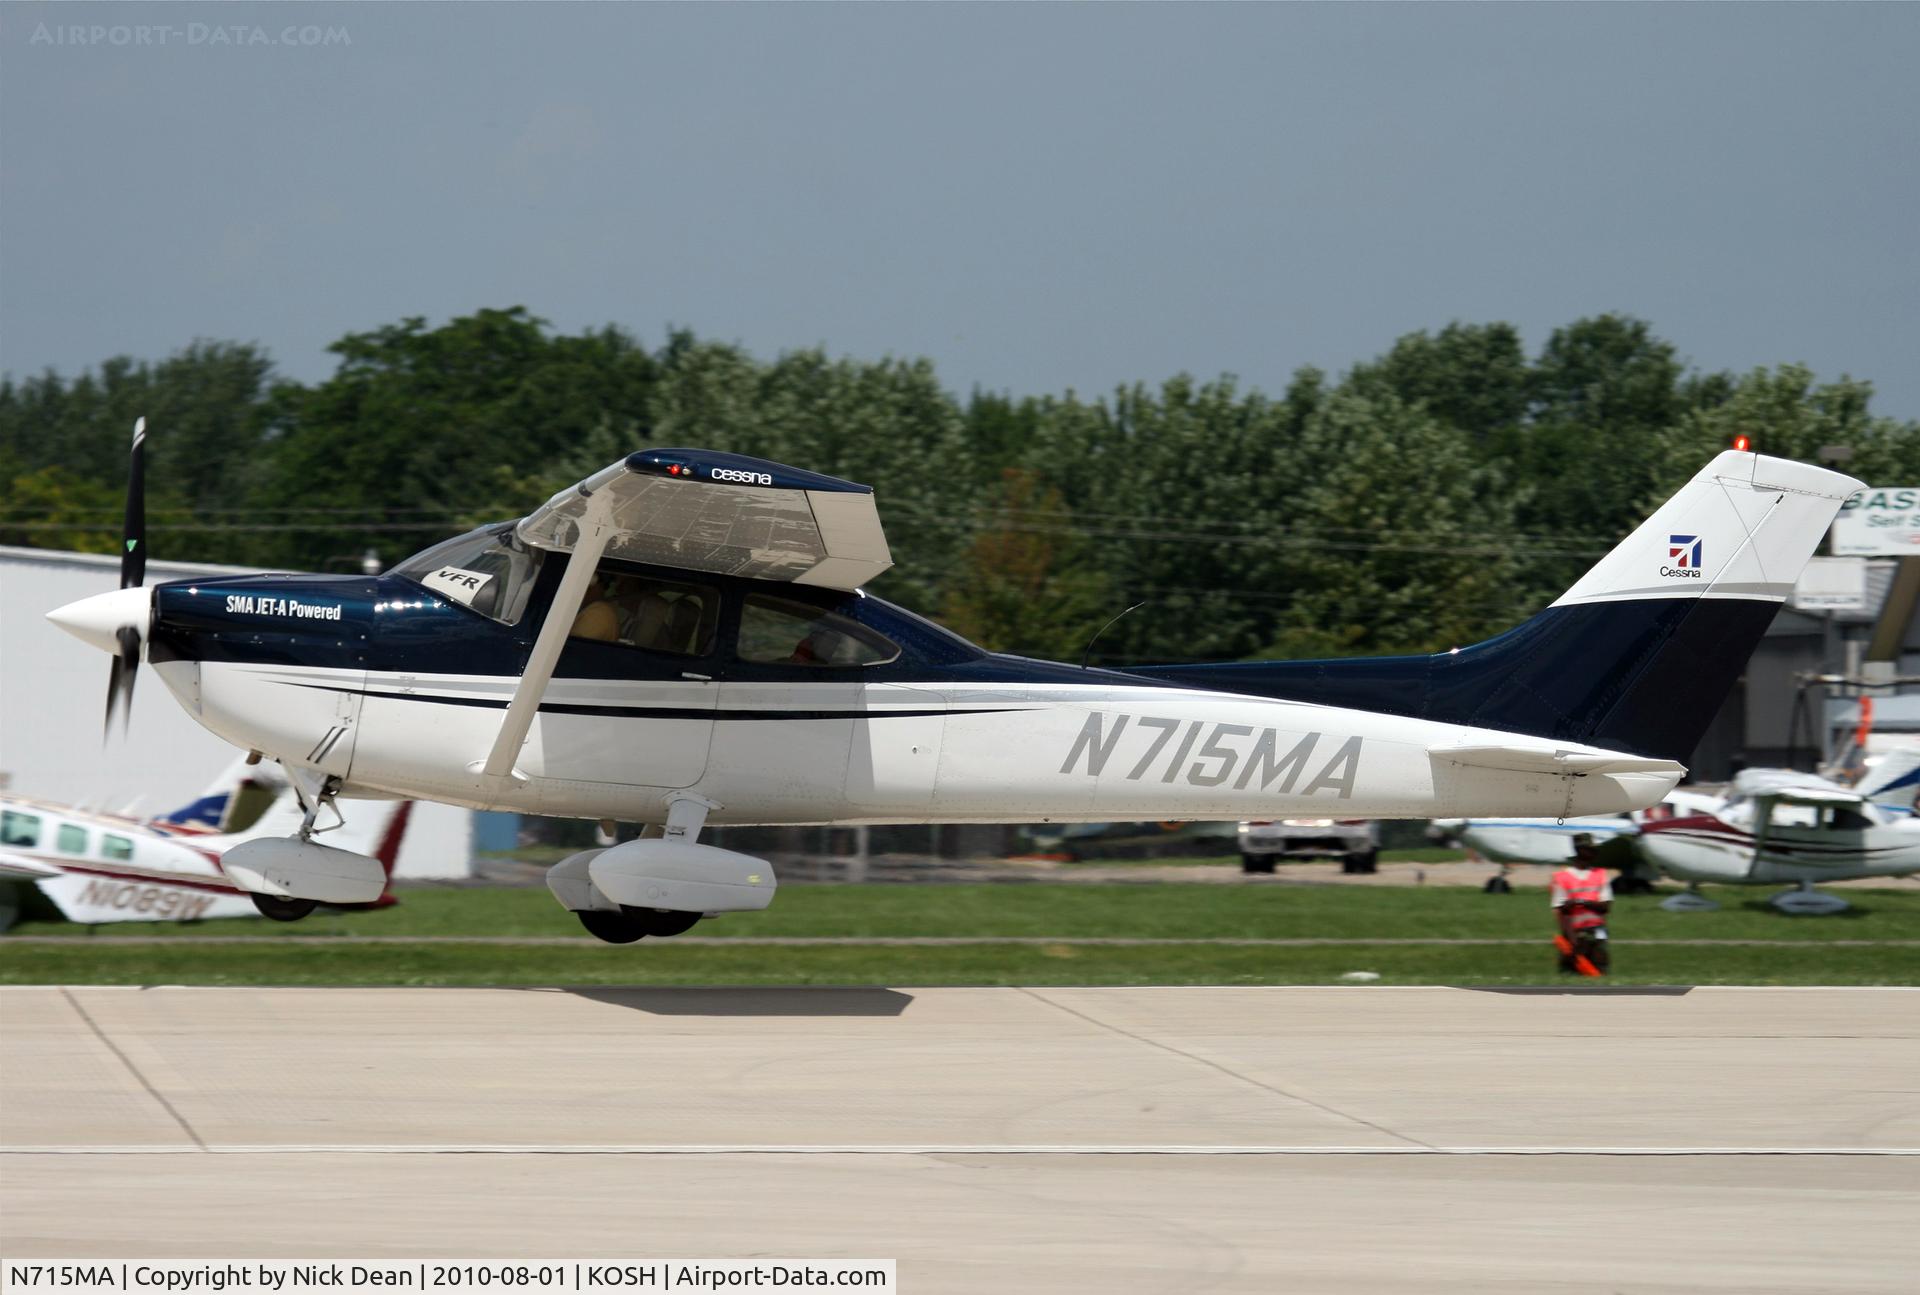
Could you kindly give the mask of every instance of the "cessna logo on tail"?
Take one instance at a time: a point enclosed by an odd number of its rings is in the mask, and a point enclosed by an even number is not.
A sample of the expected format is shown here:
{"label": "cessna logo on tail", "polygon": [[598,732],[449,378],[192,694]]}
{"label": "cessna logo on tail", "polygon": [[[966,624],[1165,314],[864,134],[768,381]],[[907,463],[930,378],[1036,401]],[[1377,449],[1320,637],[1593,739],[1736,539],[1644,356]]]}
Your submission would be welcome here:
{"label": "cessna logo on tail", "polygon": [[[1086,774],[1099,776],[1115,753],[1131,719],[1136,732],[1153,729],[1156,734],[1121,777],[1133,781],[1185,782],[1198,787],[1217,787],[1231,783],[1234,789],[1293,793],[1323,736],[1317,732],[1282,737],[1275,729],[1243,725],[1092,713],[1077,736],[1060,771],[1071,774],[1084,761]],[[1345,739],[1300,791],[1303,796],[1329,789],[1339,799],[1352,798],[1363,739],[1357,736]]]}
{"label": "cessna logo on tail", "polygon": [[1669,558],[1673,560],[1672,565],[1661,566],[1661,575],[1666,577],[1700,578],[1703,548],[1703,541],[1698,535],[1670,534],[1669,539]]}

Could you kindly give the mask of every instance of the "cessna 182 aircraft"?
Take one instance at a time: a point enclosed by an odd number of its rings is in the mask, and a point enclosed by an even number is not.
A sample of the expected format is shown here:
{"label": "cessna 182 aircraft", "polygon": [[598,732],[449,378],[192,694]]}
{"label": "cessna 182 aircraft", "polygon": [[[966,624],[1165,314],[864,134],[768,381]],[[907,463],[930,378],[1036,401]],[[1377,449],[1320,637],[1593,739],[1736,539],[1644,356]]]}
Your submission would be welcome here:
{"label": "cessna 182 aircraft", "polygon": [[447,540],[378,577],[264,575],[140,585],[139,425],[122,588],[50,612],[53,622],[115,655],[108,718],[146,660],[189,713],[221,738],[280,760],[309,810],[298,833],[229,850],[220,865],[236,884],[281,906],[372,899],[385,882],[376,862],[311,841],[319,814],[341,797],[383,795],[651,825],[642,839],[566,858],[548,874],[552,892],[595,935],[615,943],[684,932],[704,915],[766,907],[777,883],[766,861],[697,843],[704,824],[1235,820],[1338,811],[1341,817],[1606,814],[1653,803],[1665,794],[1842,502],[1860,483],[1825,469],[1736,451],[1723,452],[1548,609],[1501,637],[1433,656],[1094,669],[990,653],[861,589],[892,563],[870,487],[767,461],[702,449],[643,449],[563,491],[525,517]]}
{"label": "cessna 182 aircraft", "polygon": [[1813,774],[1777,769],[1754,769],[1737,774],[1725,797],[1709,810],[1642,824],[1636,846],[1664,874],[1693,884],[1662,906],[1678,909],[1708,909],[1718,906],[1697,892],[1698,883],[1772,884],[1797,883],[1797,888],[1776,895],[1768,902],[1783,911],[1802,914],[1834,913],[1850,907],[1844,900],[1812,889],[1817,882],[1906,875],[1920,870],[1920,821],[1875,804],[1876,789],[1847,788]]}

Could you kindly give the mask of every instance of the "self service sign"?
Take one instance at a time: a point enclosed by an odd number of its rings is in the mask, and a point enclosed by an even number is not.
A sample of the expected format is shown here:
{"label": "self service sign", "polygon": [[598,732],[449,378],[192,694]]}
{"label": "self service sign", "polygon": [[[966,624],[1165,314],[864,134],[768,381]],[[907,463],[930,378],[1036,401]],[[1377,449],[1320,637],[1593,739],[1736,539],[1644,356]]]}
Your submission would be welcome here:
{"label": "self service sign", "polygon": [[1871,487],[1854,494],[1845,503],[1831,528],[1831,553],[1836,556],[1920,556],[1920,487]]}

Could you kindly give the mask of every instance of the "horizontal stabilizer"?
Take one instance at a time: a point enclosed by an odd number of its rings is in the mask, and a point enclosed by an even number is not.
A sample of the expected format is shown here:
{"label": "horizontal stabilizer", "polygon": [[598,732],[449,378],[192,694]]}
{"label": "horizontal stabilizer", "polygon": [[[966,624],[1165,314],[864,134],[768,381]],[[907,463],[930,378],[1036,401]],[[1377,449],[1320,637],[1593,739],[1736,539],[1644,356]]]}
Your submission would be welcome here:
{"label": "horizontal stabilizer", "polygon": [[1429,748],[1429,755],[1468,767],[1517,772],[1535,772],[1559,775],[1616,774],[1658,774],[1678,778],[1686,773],[1685,767],[1673,761],[1635,756],[1494,745],[1460,745]]}

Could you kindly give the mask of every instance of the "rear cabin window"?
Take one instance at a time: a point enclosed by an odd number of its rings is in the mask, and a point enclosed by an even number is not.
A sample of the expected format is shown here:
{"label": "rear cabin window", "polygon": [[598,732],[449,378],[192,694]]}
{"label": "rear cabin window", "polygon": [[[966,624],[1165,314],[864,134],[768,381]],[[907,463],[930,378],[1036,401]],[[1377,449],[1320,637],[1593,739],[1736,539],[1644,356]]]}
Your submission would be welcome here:
{"label": "rear cabin window", "polygon": [[603,567],[596,573],[587,590],[570,632],[575,637],[681,656],[703,656],[712,650],[721,602],[718,591],[710,587],[631,574]]}
{"label": "rear cabin window", "polygon": [[1834,806],[1829,809],[1828,827],[1832,830],[1860,832],[1868,830],[1874,826],[1873,822],[1859,810],[1846,806]]}
{"label": "rear cabin window", "polygon": [[897,644],[847,617],[800,602],[756,594],[745,598],[736,653],[745,662],[831,668],[866,668],[891,662],[901,654]]}
{"label": "rear cabin window", "polygon": [[83,827],[64,823],[58,828],[57,847],[60,852],[68,854],[82,855],[87,852],[89,845],[89,832]]}
{"label": "rear cabin window", "polygon": [[0,812],[0,845],[35,847],[39,843],[41,831],[41,820],[39,816],[16,811]]}
{"label": "rear cabin window", "polygon": [[133,843],[127,838],[106,833],[102,839],[102,854],[105,859],[116,861],[130,861],[133,857]]}

